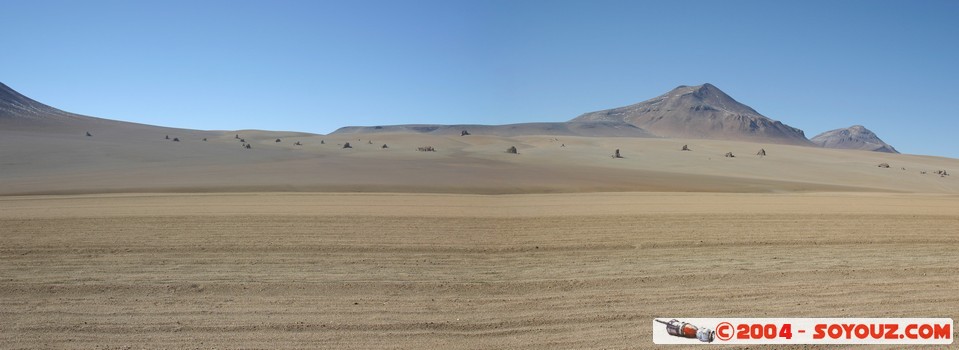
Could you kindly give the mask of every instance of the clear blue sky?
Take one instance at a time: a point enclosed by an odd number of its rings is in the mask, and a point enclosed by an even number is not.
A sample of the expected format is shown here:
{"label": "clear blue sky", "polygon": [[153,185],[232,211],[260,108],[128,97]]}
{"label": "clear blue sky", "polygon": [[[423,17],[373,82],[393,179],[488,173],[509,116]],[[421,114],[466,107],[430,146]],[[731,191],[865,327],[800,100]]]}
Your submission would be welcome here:
{"label": "clear blue sky", "polygon": [[768,117],[805,130],[809,137],[829,129],[863,124],[903,152],[959,157],[959,14],[959,1],[416,1],[91,1],[0,0],[0,81],[39,101],[69,111],[107,118],[185,128],[291,130],[328,133],[341,126],[413,123],[503,123],[567,120],[585,112],[630,104],[654,97],[678,86],[709,82]]}

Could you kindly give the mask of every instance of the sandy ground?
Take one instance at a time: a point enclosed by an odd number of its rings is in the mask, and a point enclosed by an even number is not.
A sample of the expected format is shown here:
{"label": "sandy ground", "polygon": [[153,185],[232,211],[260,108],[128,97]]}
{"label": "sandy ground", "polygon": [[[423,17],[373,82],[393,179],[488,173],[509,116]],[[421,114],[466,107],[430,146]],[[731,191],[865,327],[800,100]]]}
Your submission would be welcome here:
{"label": "sandy ground", "polygon": [[[959,174],[959,159],[730,141],[605,137],[501,136],[475,134],[467,137],[406,134],[317,135],[289,132],[244,131],[234,132],[207,132],[154,128],[110,127],[97,125],[89,126],[94,137],[85,137],[82,129],[65,131],[0,129],[0,195],[159,192],[412,192],[483,194],[654,191],[666,192],[820,192],[827,191],[945,193],[959,194],[959,176],[941,177],[932,173],[938,170]],[[434,146],[437,152],[418,152],[416,147]],[[613,150],[620,149],[624,159],[612,159]],[[254,148],[243,149],[237,134]],[[509,146],[516,146],[520,154],[505,153]],[[764,158],[755,155],[761,147],[768,153]],[[165,140],[166,136],[181,138],[180,142]],[[726,152],[734,152],[736,158],[724,158]],[[888,163],[891,168],[878,168],[880,163]],[[341,148],[348,141],[353,149]],[[679,151],[686,144],[692,151]]]}
{"label": "sandy ground", "polygon": [[607,193],[506,195],[410,194],[227,193],[223,194],[144,194],[0,197],[0,348],[650,348],[652,317],[959,317],[959,196],[949,195],[870,193],[712,194],[694,193]]}

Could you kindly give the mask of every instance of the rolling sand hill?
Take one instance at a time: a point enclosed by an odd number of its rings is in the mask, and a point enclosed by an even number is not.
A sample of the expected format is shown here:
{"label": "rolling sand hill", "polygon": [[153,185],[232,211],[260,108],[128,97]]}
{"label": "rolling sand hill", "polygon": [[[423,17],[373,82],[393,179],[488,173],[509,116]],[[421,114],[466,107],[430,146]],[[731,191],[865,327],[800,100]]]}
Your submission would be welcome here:
{"label": "rolling sand hill", "polygon": [[[217,191],[321,191],[507,193],[626,191],[776,192],[787,191],[871,191],[959,193],[959,180],[934,174],[938,170],[954,173],[959,161],[946,158],[732,141],[602,137],[540,136],[441,136],[404,133],[365,135],[316,135],[288,132],[247,131],[215,132],[186,131],[114,124],[84,125],[70,132],[0,130],[0,194],[53,194],[57,193]],[[437,152],[418,152],[417,147],[434,146]],[[620,149],[624,159],[611,159],[614,149]],[[252,145],[250,150],[243,148],[236,134]],[[520,154],[506,154],[507,147],[516,146]],[[725,152],[732,152],[736,158],[724,158]],[[755,155],[762,147],[768,156]],[[878,168],[880,163],[889,163],[891,168]],[[348,141],[353,149],[341,148]],[[679,151],[686,144],[692,151]],[[181,142],[164,139],[167,135]]]}
{"label": "rolling sand hill", "polygon": [[[0,140],[0,194],[51,194],[58,193],[216,191],[343,191],[390,192],[514,193],[613,191],[784,192],[801,191],[870,191],[959,193],[959,180],[934,174],[938,169],[953,173],[959,166],[956,159],[717,140],[531,136],[440,136],[411,134],[341,135],[315,135],[287,132],[246,131],[232,132],[177,132],[163,129],[115,127],[95,128],[85,126],[94,136],[86,137],[82,128],[71,134],[2,130]],[[434,146],[437,152],[418,152],[417,147]],[[613,150],[620,149],[625,159],[612,159]],[[251,149],[243,148],[236,134],[252,145]],[[517,146],[519,154],[505,153],[509,146]],[[166,135],[181,139],[180,143],[165,139]],[[353,148],[344,150],[341,145],[349,142]],[[762,147],[768,156],[755,155]],[[890,163],[890,169],[876,166],[882,163]],[[679,151],[686,144],[692,151]],[[722,156],[731,151],[736,158]]]}

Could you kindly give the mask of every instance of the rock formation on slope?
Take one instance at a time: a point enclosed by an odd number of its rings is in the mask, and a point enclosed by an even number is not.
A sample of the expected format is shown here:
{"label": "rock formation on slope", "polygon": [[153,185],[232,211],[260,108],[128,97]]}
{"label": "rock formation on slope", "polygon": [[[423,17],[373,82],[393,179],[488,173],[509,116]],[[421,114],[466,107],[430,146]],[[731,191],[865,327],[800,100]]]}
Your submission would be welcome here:
{"label": "rock formation on slope", "polygon": [[884,142],[874,133],[861,125],[855,125],[848,128],[837,129],[824,132],[812,138],[811,141],[817,145],[827,148],[848,149],[864,150],[871,151],[891,153],[899,153],[894,147]]}
{"label": "rock formation on slope", "polygon": [[763,116],[753,109],[737,101],[709,83],[698,86],[680,86],[667,93],[652,99],[628,106],[588,113],[576,117],[570,122],[620,122],[630,124],[662,137],[741,140],[804,145],[810,144],[801,130]]}

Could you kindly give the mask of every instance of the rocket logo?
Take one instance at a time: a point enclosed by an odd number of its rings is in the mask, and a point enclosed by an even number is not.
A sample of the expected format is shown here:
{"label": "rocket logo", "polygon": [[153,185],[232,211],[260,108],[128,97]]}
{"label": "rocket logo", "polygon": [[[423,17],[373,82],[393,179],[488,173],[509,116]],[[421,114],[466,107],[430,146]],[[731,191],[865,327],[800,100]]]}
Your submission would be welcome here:
{"label": "rocket logo", "polygon": [[665,325],[668,334],[676,337],[696,339],[701,340],[699,341],[710,343],[714,341],[715,332],[708,328],[700,328],[689,323],[683,322],[676,319],[673,319],[667,322],[656,319],[655,321]]}

